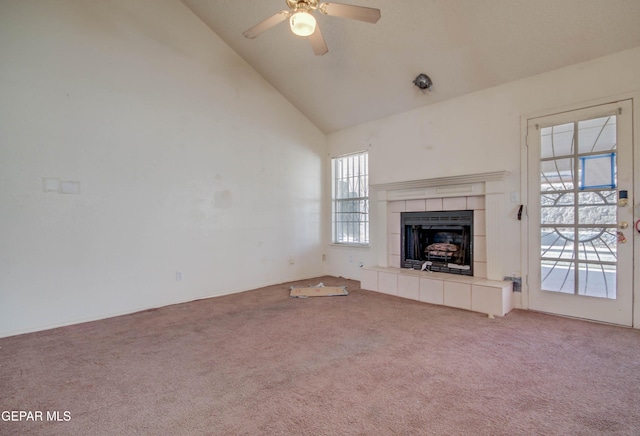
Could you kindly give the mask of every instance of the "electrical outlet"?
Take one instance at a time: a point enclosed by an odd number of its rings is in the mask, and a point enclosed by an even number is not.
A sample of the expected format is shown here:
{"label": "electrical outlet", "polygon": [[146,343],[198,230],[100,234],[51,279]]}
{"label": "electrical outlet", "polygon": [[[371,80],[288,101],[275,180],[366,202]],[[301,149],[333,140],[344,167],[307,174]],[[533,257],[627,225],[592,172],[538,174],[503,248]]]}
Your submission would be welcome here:
{"label": "electrical outlet", "polygon": [[176,277],[176,281],[182,281],[183,277],[183,273],[181,271],[177,271],[175,277]]}
{"label": "electrical outlet", "polygon": [[295,264],[295,260],[293,256],[290,256],[289,259],[289,263],[290,265],[294,265]]}
{"label": "electrical outlet", "polygon": [[326,261],[326,254],[322,254],[322,261]]}

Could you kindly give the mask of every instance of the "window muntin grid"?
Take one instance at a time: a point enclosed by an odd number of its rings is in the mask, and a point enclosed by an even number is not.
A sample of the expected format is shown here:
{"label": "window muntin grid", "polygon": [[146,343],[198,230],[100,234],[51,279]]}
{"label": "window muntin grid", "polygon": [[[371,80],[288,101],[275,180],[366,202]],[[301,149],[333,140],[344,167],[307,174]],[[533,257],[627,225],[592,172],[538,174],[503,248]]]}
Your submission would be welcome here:
{"label": "window muntin grid", "polygon": [[[617,246],[616,219],[617,201],[616,180],[616,148],[617,144],[616,115],[602,117],[541,128],[540,196],[541,250],[540,262],[542,290],[547,291],[616,299]],[[585,165],[587,161],[600,164],[596,165]]]}
{"label": "window muntin grid", "polygon": [[332,241],[337,244],[360,245],[369,245],[369,196],[368,173],[368,152],[362,152],[332,159]]}

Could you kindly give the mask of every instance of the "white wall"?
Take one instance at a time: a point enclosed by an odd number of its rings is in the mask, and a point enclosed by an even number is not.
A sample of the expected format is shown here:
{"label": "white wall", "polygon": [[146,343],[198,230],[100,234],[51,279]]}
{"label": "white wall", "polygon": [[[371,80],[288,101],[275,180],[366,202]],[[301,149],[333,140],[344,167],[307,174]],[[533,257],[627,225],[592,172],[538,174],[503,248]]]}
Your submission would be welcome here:
{"label": "white wall", "polygon": [[[11,335],[322,274],[322,183],[326,138],[186,8],[181,2],[169,0],[50,1],[18,0],[0,2],[0,336]],[[43,192],[43,178],[80,182],[80,194]],[[176,281],[176,271],[182,271],[183,281]]]}
{"label": "white wall", "polygon": [[[519,273],[521,269],[520,221],[515,220],[518,204],[510,201],[510,192],[520,192],[521,156],[521,118],[533,114],[538,115],[582,103],[588,105],[590,101],[640,90],[640,48],[638,48],[479,92],[333,133],[327,139],[329,157],[366,149],[370,152],[370,183],[374,184],[425,179],[505,170],[511,173],[506,183],[509,188],[505,195],[503,253],[503,275]],[[363,261],[366,266],[377,265],[375,198],[371,198],[372,244],[369,249],[330,246],[327,250],[327,266],[329,274],[359,279],[360,273],[357,263],[349,262],[353,257]],[[429,99],[428,93],[420,98]]]}

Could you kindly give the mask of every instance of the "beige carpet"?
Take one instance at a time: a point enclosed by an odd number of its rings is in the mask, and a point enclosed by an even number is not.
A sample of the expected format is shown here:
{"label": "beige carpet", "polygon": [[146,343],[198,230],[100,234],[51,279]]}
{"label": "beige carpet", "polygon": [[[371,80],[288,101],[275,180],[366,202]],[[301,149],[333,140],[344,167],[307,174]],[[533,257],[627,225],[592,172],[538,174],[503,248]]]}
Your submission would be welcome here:
{"label": "beige carpet", "polygon": [[[358,282],[322,276],[309,281],[276,285],[243,293],[193,302],[54,330],[0,339],[0,410],[60,412],[61,421],[0,422],[0,435],[484,435],[640,435],[640,331],[515,310],[503,318],[489,319],[485,315],[408,300],[358,289]],[[348,286],[348,298],[289,298],[290,286],[312,286],[321,281],[328,286]]]}

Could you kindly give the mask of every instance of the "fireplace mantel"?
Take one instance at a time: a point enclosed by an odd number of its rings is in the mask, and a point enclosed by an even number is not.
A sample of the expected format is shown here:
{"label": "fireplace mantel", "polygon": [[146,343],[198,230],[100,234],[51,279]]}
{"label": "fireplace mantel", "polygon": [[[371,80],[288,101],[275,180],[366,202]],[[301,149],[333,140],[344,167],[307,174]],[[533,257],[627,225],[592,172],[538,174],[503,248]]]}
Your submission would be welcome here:
{"label": "fireplace mantel", "polygon": [[455,176],[375,184],[373,184],[369,187],[378,194],[378,200],[387,201],[403,199],[413,199],[428,198],[449,197],[473,195],[483,195],[487,192],[492,192],[500,191],[502,183],[510,173],[507,171],[498,171],[496,172],[479,173]]}
{"label": "fireplace mantel", "polygon": [[485,201],[486,217],[486,240],[487,278],[493,280],[502,280],[503,275],[501,261],[501,247],[500,230],[502,226],[506,190],[504,182],[510,174],[507,170],[456,176],[375,184],[369,186],[374,194],[371,198],[375,202],[377,222],[374,227],[377,241],[376,248],[379,267],[389,267],[389,248],[388,221],[389,204],[394,201],[462,197],[483,196]]}
{"label": "fireplace mantel", "polygon": [[508,171],[499,171],[495,172],[491,172],[454,176],[427,179],[406,181],[386,183],[370,185],[377,190],[395,190],[421,188],[441,186],[479,183],[479,182],[502,181],[510,174]]}

